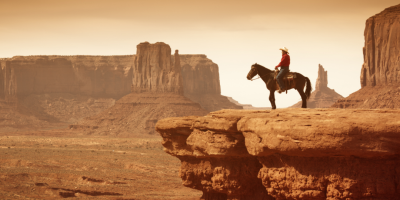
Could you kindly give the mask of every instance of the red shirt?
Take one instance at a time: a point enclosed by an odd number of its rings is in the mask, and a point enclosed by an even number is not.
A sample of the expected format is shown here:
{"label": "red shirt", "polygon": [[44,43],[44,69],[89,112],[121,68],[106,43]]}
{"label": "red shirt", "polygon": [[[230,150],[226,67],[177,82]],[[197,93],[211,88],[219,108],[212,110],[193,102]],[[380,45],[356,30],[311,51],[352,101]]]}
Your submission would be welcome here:
{"label": "red shirt", "polygon": [[290,56],[288,54],[284,54],[282,57],[281,62],[274,68],[283,67],[289,67],[290,63]]}

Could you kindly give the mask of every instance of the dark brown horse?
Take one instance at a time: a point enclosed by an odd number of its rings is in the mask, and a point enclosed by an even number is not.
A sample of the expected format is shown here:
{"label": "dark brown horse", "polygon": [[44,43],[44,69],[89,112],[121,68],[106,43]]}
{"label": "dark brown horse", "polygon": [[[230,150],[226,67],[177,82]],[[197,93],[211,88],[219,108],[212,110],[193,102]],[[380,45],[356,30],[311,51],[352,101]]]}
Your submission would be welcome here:
{"label": "dark brown horse", "polygon": [[[248,80],[252,80],[252,78],[258,74],[261,79],[265,82],[267,89],[271,91],[270,92],[269,99],[271,103],[272,109],[276,109],[275,100],[275,96],[274,94],[278,87],[276,81],[274,77],[275,72],[264,67],[256,63],[251,66],[251,69],[248,74],[247,77]],[[310,98],[311,92],[312,89],[310,80],[306,77],[299,73],[293,73],[296,75],[294,87],[288,86],[287,87],[288,90],[293,88],[297,90],[299,93],[302,99],[302,108],[307,108],[307,104],[306,100]],[[303,91],[305,86],[306,86],[306,90],[305,92]]]}

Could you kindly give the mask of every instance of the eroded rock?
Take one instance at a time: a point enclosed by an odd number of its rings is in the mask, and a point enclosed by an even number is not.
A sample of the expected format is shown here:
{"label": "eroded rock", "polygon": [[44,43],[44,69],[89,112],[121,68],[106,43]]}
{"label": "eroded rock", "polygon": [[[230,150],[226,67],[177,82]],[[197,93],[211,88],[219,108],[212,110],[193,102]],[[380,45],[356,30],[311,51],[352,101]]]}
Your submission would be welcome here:
{"label": "eroded rock", "polygon": [[[318,77],[316,81],[315,89],[311,94],[310,99],[307,100],[307,107],[310,108],[328,108],[338,100],[344,98],[333,89],[328,88],[328,72],[324,69],[322,65],[319,64],[318,69]],[[301,108],[302,104],[302,101],[301,101],[290,107],[295,108]]]}
{"label": "eroded rock", "polygon": [[361,84],[361,89],[353,93],[346,98],[337,100],[332,106],[332,108],[356,108],[365,109],[363,108],[374,109],[390,108],[399,109],[400,107],[400,75],[399,71],[400,61],[400,43],[398,42],[400,37],[400,4],[385,9],[384,11],[371,17],[366,21],[366,25],[364,33],[365,43],[363,50],[364,60],[361,70],[360,80]]}
{"label": "eroded rock", "polygon": [[221,95],[221,92],[219,76],[219,69],[217,64],[215,63],[205,55],[201,54],[195,55],[191,55],[187,54],[185,55],[180,55],[180,59],[182,75],[183,79],[184,91],[184,95],[188,98],[195,102],[200,104],[202,108],[208,111],[215,111],[223,109],[241,109],[244,107],[233,103],[225,96]]}
{"label": "eroded rock", "polygon": [[146,42],[137,45],[137,53],[134,62],[132,84],[132,92],[136,93],[145,92],[169,92],[183,95],[183,91],[182,78],[179,59],[179,55],[177,51],[176,51],[174,56],[175,62],[171,59],[171,50],[170,46],[162,42],[158,42],[153,44]]}
{"label": "eroded rock", "polygon": [[400,39],[400,4],[385,9],[384,11],[369,18],[366,22],[366,26],[364,34],[365,38],[365,45],[363,49],[364,58],[364,62],[362,66],[360,79],[362,87],[369,86],[374,86],[396,84],[400,84],[400,75],[398,72],[399,68],[400,48],[399,37]]}
{"label": "eroded rock", "polygon": [[394,110],[352,110],[330,109],[281,109],[269,111],[225,110],[210,113],[202,117],[169,118],[160,120],[156,125],[156,129],[163,138],[164,151],[182,160],[180,175],[183,181],[183,185],[203,191],[203,197],[227,199],[247,199],[246,195],[253,195],[252,199],[362,199],[366,198],[387,199],[392,199],[400,195],[400,188],[397,184],[400,180],[398,173],[400,169],[400,125],[397,119],[400,111]]}

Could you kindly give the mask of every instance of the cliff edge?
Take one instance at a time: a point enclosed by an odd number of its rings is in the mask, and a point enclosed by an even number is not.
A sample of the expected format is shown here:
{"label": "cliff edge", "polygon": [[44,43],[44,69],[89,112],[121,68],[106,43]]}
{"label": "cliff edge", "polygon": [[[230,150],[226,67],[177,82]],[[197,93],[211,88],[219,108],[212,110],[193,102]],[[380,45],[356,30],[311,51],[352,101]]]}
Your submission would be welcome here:
{"label": "cliff edge", "polygon": [[266,111],[224,110],[210,113],[202,117],[183,117],[162,119],[156,125],[156,129],[163,138],[164,151],[169,154],[175,156],[181,160],[180,176],[184,186],[203,191],[203,199],[234,199],[238,200],[249,199],[257,200],[268,199],[311,199],[315,200],[336,199],[396,199],[400,194],[399,177],[400,165],[400,130],[397,118],[400,111],[386,110],[316,109],[302,109],[292,108]]}

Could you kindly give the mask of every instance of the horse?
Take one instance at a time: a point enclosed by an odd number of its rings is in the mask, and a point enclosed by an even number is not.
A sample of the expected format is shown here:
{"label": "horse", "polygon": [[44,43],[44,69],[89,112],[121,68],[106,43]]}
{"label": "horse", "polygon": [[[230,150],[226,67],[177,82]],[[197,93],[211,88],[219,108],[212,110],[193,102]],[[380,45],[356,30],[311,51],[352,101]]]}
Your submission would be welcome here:
{"label": "horse", "polygon": [[[275,94],[274,94],[277,89],[277,83],[274,77],[275,72],[266,68],[256,63],[251,66],[251,69],[248,74],[247,77],[248,80],[252,80],[252,78],[258,74],[261,79],[265,82],[267,89],[271,91],[270,92],[269,99],[271,103],[272,109],[276,109],[275,100]],[[296,89],[299,93],[301,97],[302,101],[302,108],[307,108],[307,101],[310,97],[312,88],[311,83],[308,77],[306,77],[299,73],[292,73],[295,74],[294,82],[295,80],[295,87],[287,86],[287,89],[292,89],[292,88]],[[306,86],[306,88],[305,92],[303,91],[305,86]]]}

